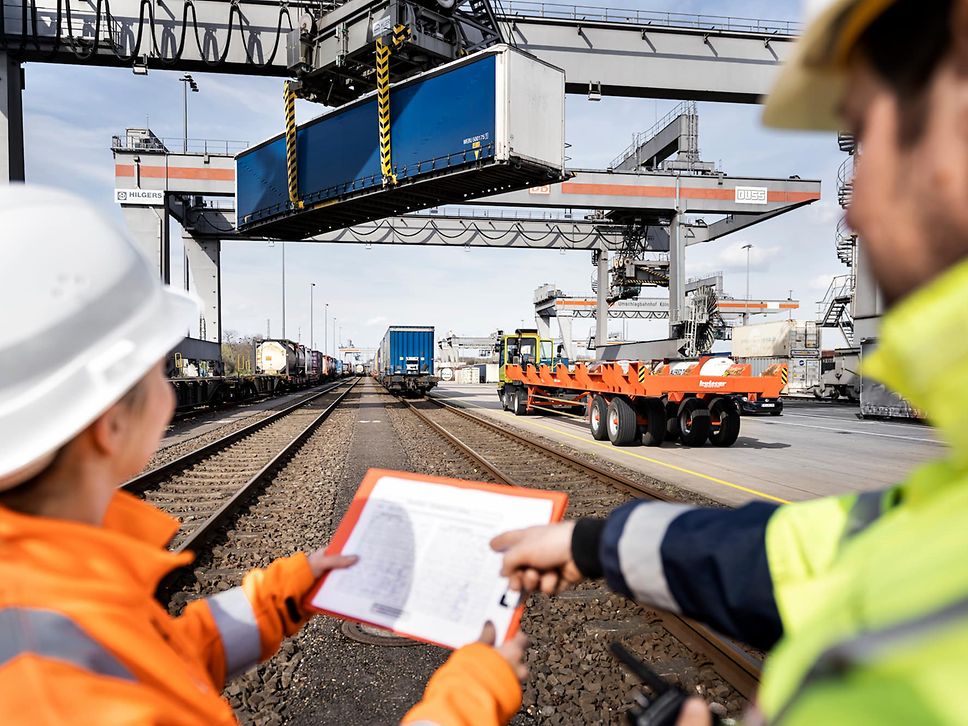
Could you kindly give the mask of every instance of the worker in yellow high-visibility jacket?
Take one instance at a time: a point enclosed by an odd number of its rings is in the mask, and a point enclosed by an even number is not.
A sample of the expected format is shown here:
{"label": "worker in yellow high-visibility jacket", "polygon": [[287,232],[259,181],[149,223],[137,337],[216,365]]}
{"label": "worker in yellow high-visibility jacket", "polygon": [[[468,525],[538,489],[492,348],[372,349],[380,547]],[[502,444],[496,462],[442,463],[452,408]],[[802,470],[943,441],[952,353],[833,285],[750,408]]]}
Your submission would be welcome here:
{"label": "worker in yellow high-visibility jacket", "polygon": [[[968,218],[968,0],[836,0],[810,22],[766,103],[765,122],[778,127],[850,131],[860,146],[849,217],[890,309],[880,330],[878,350],[864,362],[865,373],[892,388],[927,415],[948,447],[941,459],[916,469],[907,479],[885,491],[839,496],[783,506],[755,503],[731,511],[635,502],[622,506],[604,520],[584,520],[504,534],[492,544],[505,552],[505,570],[526,586],[551,593],[586,577],[604,576],[612,588],[642,602],[683,613],[771,651],[749,722],[796,724],[968,724],[965,685],[968,681]],[[710,721],[702,703],[691,702],[679,717],[683,725]],[[864,470],[843,488],[863,488]]]}

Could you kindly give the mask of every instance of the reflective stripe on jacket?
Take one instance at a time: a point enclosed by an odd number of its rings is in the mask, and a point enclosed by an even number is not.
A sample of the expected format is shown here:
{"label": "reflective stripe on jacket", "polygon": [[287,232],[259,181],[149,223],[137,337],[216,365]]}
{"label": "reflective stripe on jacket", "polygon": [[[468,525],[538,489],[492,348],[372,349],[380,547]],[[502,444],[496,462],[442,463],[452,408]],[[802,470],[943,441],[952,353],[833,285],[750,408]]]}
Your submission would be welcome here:
{"label": "reflective stripe on jacket", "polygon": [[601,567],[611,587],[646,603],[675,610],[707,622],[727,634],[773,650],[765,666],[758,704],[769,720],[789,724],[848,723],[968,723],[961,693],[968,678],[968,572],[964,562],[968,541],[968,264],[964,262],[903,302],[884,319],[877,352],[864,362],[865,369],[925,413],[949,447],[943,460],[921,465],[901,484],[886,491],[846,495],[781,506],[753,503],[731,511],[634,502],[615,510],[594,539]]}
{"label": "reflective stripe on jacket", "polygon": [[314,582],[305,554],[297,554],[247,574],[241,587],[189,603],[179,617],[172,617],[153,597],[160,579],[173,569],[190,562],[191,554],[174,554],[163,548],[179,526],[176,521],[149,505],[121,492],[111,502],[103,527],[22,515],[0,507],[0,723],[158,723],[236,723],[232,710],[219,694],[227,676],[246,670],[274,653],[283,637],[297,631],[306,615],[287,606],[287,598],[298,604]]}

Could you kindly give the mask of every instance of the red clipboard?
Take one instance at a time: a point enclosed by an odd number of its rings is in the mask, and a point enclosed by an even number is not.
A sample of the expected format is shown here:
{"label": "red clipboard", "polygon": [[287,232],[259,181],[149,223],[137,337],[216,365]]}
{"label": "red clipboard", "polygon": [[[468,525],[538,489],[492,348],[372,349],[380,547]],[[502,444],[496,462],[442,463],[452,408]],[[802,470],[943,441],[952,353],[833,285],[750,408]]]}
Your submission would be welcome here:
{"label": "red clipboard", "polygon": [[[364,477],[326,550],[326,555],[337,555],[341,554],[360,518],[364,508],[377,483],[384,477],[389,477],[445,486],[485,491],[503,495],[549,500],[552,504],[552,513],[548,523],[561,522],[568,504],[568,497],[566,493],[480,482],[381,469],[369,469]],[[304,599],[304,607],[309,610],[326,614],[340,619],[351,620],[387,630],[401,636],[447,648],[451,646],[363,619],[320,608],[311,603],[328,577],[328,572],[314,586]],[[506,640],[518,630],[524,607],[523,601],[516,607],[505,635]]]}

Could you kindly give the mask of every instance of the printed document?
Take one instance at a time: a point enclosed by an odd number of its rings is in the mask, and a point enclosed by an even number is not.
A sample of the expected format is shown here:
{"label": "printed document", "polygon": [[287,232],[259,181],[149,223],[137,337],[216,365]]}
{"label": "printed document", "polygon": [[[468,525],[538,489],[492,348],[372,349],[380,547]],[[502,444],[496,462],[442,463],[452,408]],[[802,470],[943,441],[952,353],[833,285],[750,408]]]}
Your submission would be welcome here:
{"label": "printed document", "polygon": [[310,599],[311,606],[324,612],[389,629],[401,635],[453,648],[478,640],[486,620],[495,624],[498,645],[516,630],[520,616],[519,593],[507,591],[508,580],[500,576],[502,556],[489,548],[490,539],[504,531],[554,522],[562,517],[567,500],[564,494],[371,469],[331,543],[330,552],[359,555],[359,562],[349,569],[331,571]]}

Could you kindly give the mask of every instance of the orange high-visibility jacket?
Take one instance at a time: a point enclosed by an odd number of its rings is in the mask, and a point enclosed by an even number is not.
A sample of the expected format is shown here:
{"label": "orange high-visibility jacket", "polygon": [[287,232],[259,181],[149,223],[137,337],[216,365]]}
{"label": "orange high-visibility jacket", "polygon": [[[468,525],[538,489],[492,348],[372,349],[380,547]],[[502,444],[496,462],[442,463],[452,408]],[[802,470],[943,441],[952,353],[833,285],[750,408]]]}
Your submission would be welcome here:
{"label": "orange high-visibility jacket", "polygon": [[[179,527],[175,519],[123,492],[116,493],[102,526],[24,515],[0,507],[0,723],[5,724],[235,724],[233,711],[219,693],[227,680],[274,654],[283,638],[296,632],[310,615],[299,604],[315,582],[305,553],[281,559],[264,569],[248,572],[241,586],[188,604],[179,617],[172,617],[153,597],[161,578],[191,560],[191,553],[175,554],[164,548]],[[421,721],[439,724],[486,723],[481,714],[494,714],[491,724],[509,720],[520,704],[520,689],[509,666],[490,647],[472,646],[457,652],[432,680],[419,710]]]}

